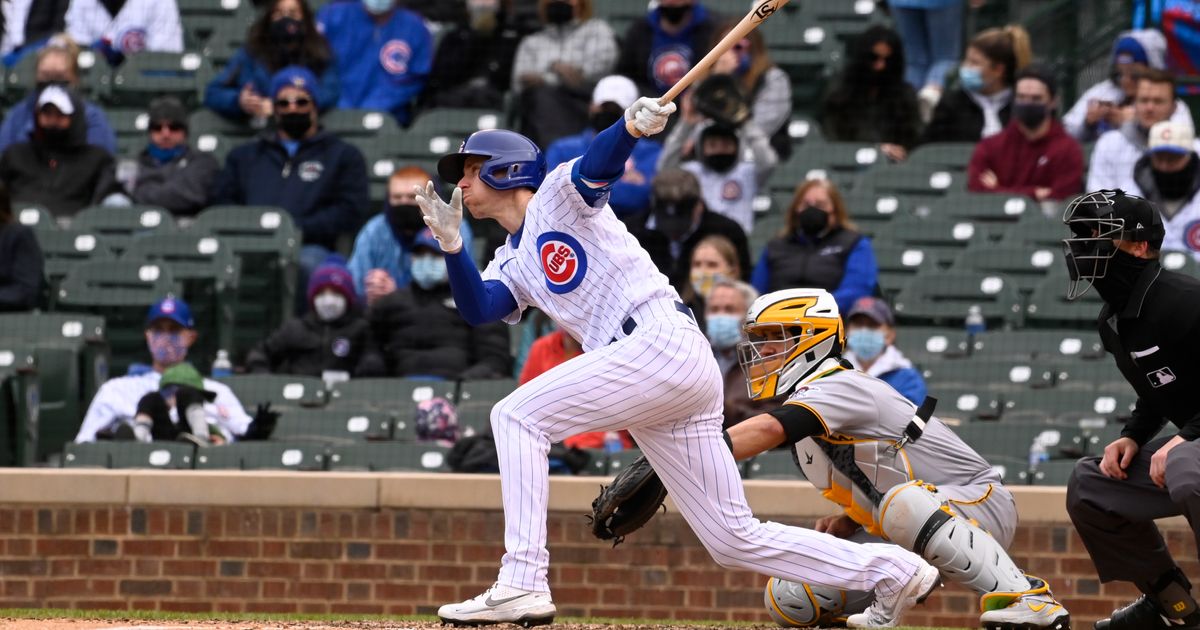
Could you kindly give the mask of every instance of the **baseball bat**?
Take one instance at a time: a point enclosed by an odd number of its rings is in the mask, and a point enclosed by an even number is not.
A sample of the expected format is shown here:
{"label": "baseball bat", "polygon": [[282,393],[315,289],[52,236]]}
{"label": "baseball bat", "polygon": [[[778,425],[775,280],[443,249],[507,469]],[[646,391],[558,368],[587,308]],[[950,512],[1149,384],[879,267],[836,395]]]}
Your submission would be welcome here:
{"label": "baseball bat", "polygon": [[[659,105],[665,105],[672,101],[715,63],[717,59],[779,9],[783,7],[790,0],[763,0],[755,5],[745,17],[674,85],[658,99]],[[632,121],[627,121],[626,126],[629,133],[635,137],[642,135],[633,126]]]}

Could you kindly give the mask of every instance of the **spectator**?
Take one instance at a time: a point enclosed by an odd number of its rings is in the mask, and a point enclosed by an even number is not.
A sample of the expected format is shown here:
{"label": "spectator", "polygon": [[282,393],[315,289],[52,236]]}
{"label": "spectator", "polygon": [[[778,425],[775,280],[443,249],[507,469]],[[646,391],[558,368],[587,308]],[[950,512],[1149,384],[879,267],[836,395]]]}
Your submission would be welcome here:
{"label": "spectator", "polygon": [[705,320],[705,330],[724,380],[724,427],[727,428],[744,420],[779,407],[780,402],[777,398],[766,401],[750,401],[743,372],[739,363],[737,345],[747,339],[742,326],[750,306],[758,296],[758,292],[747,283],[723,277],[714,283],[706,301]]}
{"label": "spectator", "polygon": [[1161,214],[1165,233],[1161,247],[1161,251],[1184,251],[1200,261],[1200,200],[1196,195],[1200,190],[1200,160],[1197,156],[1197,147],[1191,125],[1168,120],[1157,123],[1150,130],[1148,152],[1136,162],[1133,171],[1134,186],[1126,190],[1128,194],[1141,196],[1152,202]]}
{"label": "spectator", "polygon": [[[781,161],[791,156],[791,139],[786,128],[792,112],[792,87],[789,75],[772,62],[761,31],[752,30],[717,60],[712,68],[712,74],[733,76],[737,86],[748,101],[751,118],[769,139]],[[713,40],[714,44],[724,38],[737,22],[730,22]]]}
{"label": "spectator", "polygon": [[1175,110],[1180,106],[1175,96],[1176,84],[1174,76],[1163,70],[1148,69],[1138,77],[1134,105],[1134,116],[1119,127],[1104,133],[1097,142],[1092,153],[1086,186],[1087,190],[1116,189],[1130,190],[1136,185],[1132,180],[1134,166],[1148,148],[1148,134],[1151,127],[1158,122],[1173,119]]}
{"label": "spectator", "polygon": [[17,221],[13,213],[7,188],[0,184],[0,312],[32,311],[39,303],[43,286],[44,258],[33,230]]}
{"label": "spectator", "polygon": [[897,163],[906,159],[908,150],[916,144],[921,129],[917,100],[913,87],[904,80],[905,52],[895,31],[883,25],[874,25],[846,45],[846,67],[822,104],[821,121],[824,135],[829,140],[880,144],[881,153]]}
{"label": "spectator", "polygon": [[150,103],[148,110],[148,143],[137,159],[129,181],[123,182],[136,203],[160,206],[176,215],[191,216],[206,207],[210,190],[220,168],[215,157],[189,146],[188,111],[177,98],[168,96],[156,99]]}
{"label": "spectator", "polygon": [[915,90],[920,90],[919,95],[924,120],[929,120],[928,112],[932,111],[943,93],[945,77],[954,67],[960,55],[963,29],[963,0],[890,0],[888,5],[905,49],[905,80]]}
{"label": "spectator", "polygon": [[384,375],[384,364],[368,323],[356,299],[352,277],[338,256],[333,256],[314,271],[309,280],[306,293],[309,310],[304,315],[289,320],[249,352],[245,361],[248,372],[304,375],[324,378],[331,373],[344,377],[361,377],[380,376]]}
{"label": "spectator", "polygon": [[892,311],[882,299],[866,296],[855,301],[847,314],[846,344],[848,349],[843,355],[855,368],[884,381],[904,397],[918,405],[924,401],[927,391],[925,382],[921,374],[894,344],[896,337],[895,321]]}
{"label": "spectator", "polygon": [[687,261],[688,274],[686,284],[678,290],[682,300],[691,310],[700,329],[706,330],[705,312],[707,299],[717,281],[742,277],[743,271],[738,262],[736,249],[729,239],[719,234],[712,234],[699,241],[696,245]]}
{"label": "spectator", "polygon": [[[169,296],[151,306],[148,312],[144,333],[152,359],[152,369],[143,373],[111,379],[102,385],[91,402],[74,442],[93,442],[99,437],[114,437],[122,425],[133,426],[143,397],[159,390],[164,372],[170,368],[184,364],[189,349],[199,337],[188,305],[182,300]],[[213,399],[203,405],[208,424],[214,425],[226,441],[245,434],[251,423],[251,418],[231,390],[223,383],[203,378],[203,389],[216,395]],[[264,411],[260,408],[254,420]]]}
{"label": "spectator", "polygon": [[711,235],[722,235],[732,243],[736,251],[735,261],[742,274],[736,277],[743,280],[750,267],[749,247],[745,233],[735,221],[708,209],[700,195],[699,183],[693,173],[677,168],[658,173],[653,183],[652,212],[645,226],[635,231],[635,235],[661,272],[669,278],[678,291],[688,285],[692,252],[700,242]]}
{"label": "spectator", "polygon": [[0,179],[8,188],[11,196],[26,202],[43,204],[56,216],[70,216],[87,206],[102,202],[112,194],[125,200],[115,179],[115,167],[112,155],[100,148],[86,143],[86,124],[81,99],[64,87],[53,84],[41,89],[36,98],[35,128],[28,141],[12,144],[0,156]]}
{"label": "spectator", "polygon": [[144,51],[179,53],[183,51],[183,32],[176,0],[126,0],[120,3],[109,0],[72,0],[65,16],[66,31],[76,42],[95,48],[104,54],[110,65],[119,65],[126,56]]}
{"label": "spectator", "polygon": [[[407,166],[394,171],[388,182],[388,195],[383,211],[367,221],[356,237],[348,267],[353,277],[356,294],[368,307],[381,297],[408,286],[411,280],[411,251],[415,237],[425,226],[415,199],[414,188],[425,186],[432,178],[425,170],[415,166]],[[469,252],[473,241],[471,228],[465,220],[460,228],[464,247]]]}
{"label": "spectator", "polygon": [[408,378],[423,377],[452,380],[501,378],[512,376],[512,366],[507,329],[500,321],[472,328],[459,314],[454,304],[442,251],[428,228],[424,228],[415,237],[412,247],[412,283],[406,288],[394,291],[378,299],[367,313],[383,354],[389,375]]}
{"label": "spectator", "polygon": [[663,94],[681,79],[692,66],[710,50],[716,28],[715,21],[699,0],[660,0],[656,8],[650,10],[645,19],[632,22],[623,38],[617,72],[634,80],[642,94]]}
{"label": "spectator", "polygon": [[423,99],[428,107],[498,108],[509,86],[515,54],[521,35],[515,24],[515,17],[509,7],[512,0],[467,0],[467,19],[442,37],[436,52]]}
{"label": "spectator", "polygon": [[[1134,104],[1139,76],[1149,68],[1161,70],[1165,68],[1164,55],[1166,43],[1160,31],[1149,29],[1122,32],[1114,43],[1110,77],[1090,87],[1062,119],[1068,133],[1081,142],[1092,142],[1107,131],[1120,128],[1124,123],[1134,117]],[[1178,98],[1171,120],[1192,125],[1192,120],[1189,108]]]}
{"label": "spectator", "polygon": [[[682,116],[668,136],[659,163],[659,170],[681,167],[695,174],[700,184],[703,199],[709,209],[737,222],[747,235],[753,232],[753,200],[776,166],[778,159],[767,137],[752,119],[744,119],[739,128],[723,122],[706,121],[686,95]],[[711,76],[707,81],[721,80]]]}
{"label": "spectator", "polygon": [[1007,192],[1025,195],[1041,201],[1067,199],[1081,193],[1084,166],[1082,152],[1077,142],[1067,134],[1054,116],[1059,103],[1055,79],[1044,69],[1030,65],[1017,75],[1011,121],[1002,132],[984,139],[977,144],[968,167],[968,189],[974,192]]}
{"label": "spectator", "polygon": [[368,205],[368,185],[365,162],[360,150],[318,127],[318,112],[313,101],[316,78],[307,68],[294,66],[283,69],[273,77],[270,92],[274,101],[273,112],[277,129],[231,151],[215,186],[212,204],[268,205],[286,208],[303,235],[304,243],[300,253],[301,283],[306,285],[308,276],[332,251],[340,234],[348,233],[357,227],[360,215]]}
{"label": "spectator", "polygon": [[13,0],[4,4],[3,9],[5,27],[0,38],[0,54],[6,67],[13,67],[26,54],[42,47],[52,35],[65,31],[65,15],[71,0]]}
{"label": "spectator", "polygon": [[796,287],[820,288],[832,293],[841,310],[848,310],[858,298],[873,294],[877,287],[878,269],[870,240],[855,230],[842,196],[835,186],[827,180],[808,180],[798,186],[788,209],[784,229],[779,236],[768,242],[752,276],[752,284],[761,293]]}
{"label": "spectator", "polygon": [[922,143],[937,142],[974,142],[1000,132],[1008,122],[1011,111],[1012,91],[1015,75],[1031,61],[1032,53],[1029,36],[1020,25],[1011,25],[1003,28],[988,29],[976,35],[969,44],[959,72],[959,86],[941,97],[923,136]]}
{"label": "spectator", "polygon": [[[78,47],[65,36],[55,37],[45,48],[38,51],[35,72],[35,85],[33,90],[7,112],[0,127],[0,152],[15,143],[27,141],[34,129],[35,100],[43,88],[49,85],[59,85],[76,91],[79,86],[79,70],[77,62]],[[87,139],[89,144],[99,147],[111,154],[117,153],[116,135],[102,109],[91,101],[83,100]]]}
{"label": "spectator", "polygon": [[394,0],[363,0],[359,2],[336,2],[327,4],[318,11],[317,20],[333,52],[340,89],[337,107],[389,111],[402,125],[407,125],[411,117],[411,106],[423,89],[431,67],[434,50],[432,36],[420,17],[408,10],[397,8]]}
{"label": "spectator", "polygon": [[[611,75],[600,80],[593,91],[589,111],[589,127],[577,135],[561,138],[550,145],[546,153],[547,169],[551,170],[560,164],[582,155],[597,133],[606,129],[623,118],[624,112],[639,96],[636,86],[630,79],[619,75]],[[609,203],[617,217],[627,221],[636,221],[635,217],[645,217],[650,205],[651,183],[654,178],[662,148],[659,143],[648,140],[638,142],[620,180],[613,187]]]}
{"label": "spectator", "polygon": [[596,82],[613,71],[617,55],[616,39],[609,25],[602,19],[594,18],[592,0],[539,0],[539,11],[543,29],[527,36],[519,43],[513,68],[512,89],[519,96],[522,132],[540,146],[547,146],[559,138],[574,133],[588,123],[588,96]]}
{"label": "spectator", "polygon": [[324,112],[338,103],[338,83],[331,52],[324,36],[319,32],[307,0],[275,0],[266,5],[248,30],[245,43],[217,76],[210,81],[204,92],[204,106],[232,120],[268,120],[272,113],[272,99],[269,93],[272,75],[289,66],[303,66],[320,78],[314,92],[318,109]]}

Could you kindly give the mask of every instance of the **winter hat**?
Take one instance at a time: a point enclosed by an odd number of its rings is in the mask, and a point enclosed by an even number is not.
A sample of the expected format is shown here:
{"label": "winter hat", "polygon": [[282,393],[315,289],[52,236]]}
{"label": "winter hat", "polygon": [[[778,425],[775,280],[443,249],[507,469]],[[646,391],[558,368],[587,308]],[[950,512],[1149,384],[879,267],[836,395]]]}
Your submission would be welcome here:
{"label": "winter hat", "polygon": [[177,98],[169,96],[155,98],[148,105],[148,119],[150,123],[161,122],[181,125],[186,129],[188,125],[188,111]]}
{"label": "winter hat", "polygon": [[203,378],[196,368],[189,363],[183,362],[166,369],[161,376],[159,386],[161,390],[173,386],[187,386],[199,391],[204,395],[205,399],[211,402],[216,399],[216,393],[206,390]]}
{"label": "winter hat", "polygon": [[293,87],[303,90],[312,98],[318,82],[314,74],[308,69],[302,66],[289,66],[280,70],[272,76],[270,87],[271,98],[276,98],[281,90],[286,87]]}
{"label": "winter hat", "polygon": [[353,306],[355,302],[355,291],[353,278],[346,266],[344,258],[336,254],[328,257],[321,265],[316,268],[310,277],[307,288],[307,300],[311,304],[315,296],[326,288],[331,288],[340,293],[346,298],[348,306]]}

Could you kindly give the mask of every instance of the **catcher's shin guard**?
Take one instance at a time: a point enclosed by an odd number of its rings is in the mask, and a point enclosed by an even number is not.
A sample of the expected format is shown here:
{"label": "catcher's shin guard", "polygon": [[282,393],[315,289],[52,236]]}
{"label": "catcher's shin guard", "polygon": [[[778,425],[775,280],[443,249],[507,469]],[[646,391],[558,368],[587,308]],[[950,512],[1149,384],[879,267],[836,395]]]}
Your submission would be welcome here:
{"label": "catcher's shin guard", "polygon": [[790,581],[772,577],[768,580],[764,590],[764,603],[772,619],[781,627],[843,627],[845,620],[845,609],[848,593],[839,589]]}
{"label": "catcher's shin guard", "polygon": [[[879,505],[877,520],[886,538],[916,553],[938,568],[946,578],[965,585],[981,593],[998,594],[988,605],[1003,607],[1017,598],[1030,587],[1029,580],[1015,565],[1000,544],[987,532],[954,512],[936,493],[936,487],[915,481],[890,488]],[[1005,602],[1003,594],[1009,594]]]}

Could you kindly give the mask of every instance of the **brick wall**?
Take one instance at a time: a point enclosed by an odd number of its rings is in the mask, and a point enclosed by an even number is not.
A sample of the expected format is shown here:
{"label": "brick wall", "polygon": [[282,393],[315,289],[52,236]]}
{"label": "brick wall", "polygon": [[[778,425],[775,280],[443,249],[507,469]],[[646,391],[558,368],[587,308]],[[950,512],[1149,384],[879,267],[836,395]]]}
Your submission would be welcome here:
{"label": "brick wall", "polygon": [[[502,516],[498,511],[436,510],[425,508],[328,508],[207,506],[188,508],[159,505],[35,505],[17,503],[0,506],[0,607],[53,607],[197,611],[432,614],[440,603],[472,597],[493,581],[501,552]],[[581,511],[553,512],[549,525],[552,566],[550,579],[560,614],[576,616],[725,619],[764,619],[761,590],[765,578],[750,573],[724,570],[713,563],[676,513],[659,517],[651,528],[615,550],[590,538]],[[1048,578],[1072,611],[1077,627],[1085,627],[1131,596],[1130,588],[1099,585],[1085,551],[1068,524],[1036,523],[1021,527],[1014,544],[1014,556],[1030,571]],[[912,624],[977,627],[976,598],[958,587],[947,588],[907,619]],[[1191,534],[1175,520],[1165,532],[1189,576],[1199,576]],[[778,520],[810,525],[813,519],[784,517]]]}

